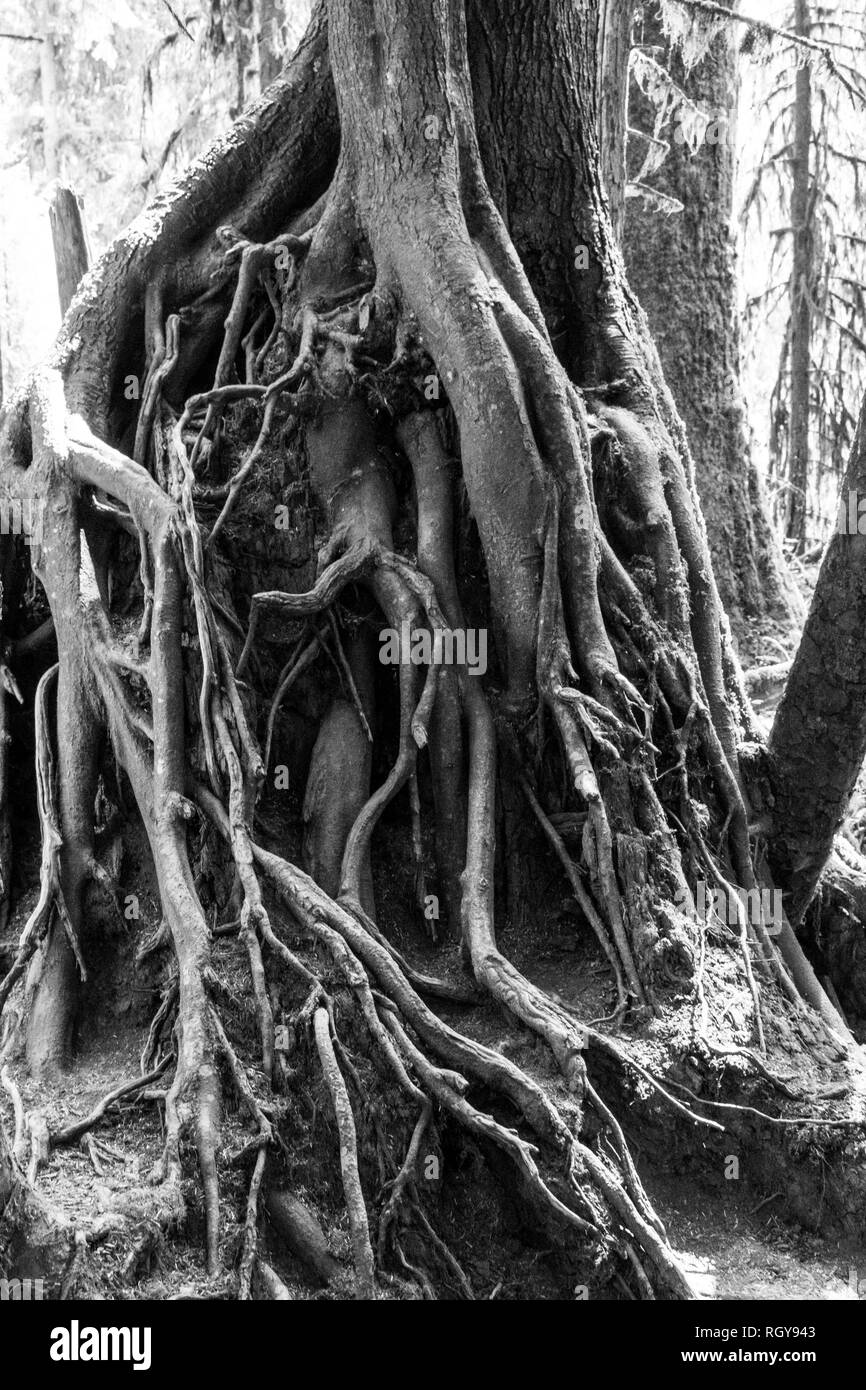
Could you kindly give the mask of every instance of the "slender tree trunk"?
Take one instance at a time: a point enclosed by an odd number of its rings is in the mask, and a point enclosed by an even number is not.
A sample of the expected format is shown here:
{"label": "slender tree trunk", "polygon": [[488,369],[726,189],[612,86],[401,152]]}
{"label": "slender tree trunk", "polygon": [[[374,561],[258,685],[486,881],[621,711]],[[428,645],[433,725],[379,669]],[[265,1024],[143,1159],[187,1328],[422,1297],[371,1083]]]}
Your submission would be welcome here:
{"label": "slender tree trunk", "polygon": [[235,57],[237,68],[236,107],[231,113],[235,116],[239,114],[260,94],[259,49],[257,27],[257,0],[235,0],[236,25],[235,30]]}
{"label": "slender tree trunk", "polygon": [[49,207],[61,315],[65,315],[80,282],[89,267],[90,255],[82,201],[71,186],[59,185],[55,188]]}
{"label": "slender tree trunk", "polygon": [[284,18],[284,0],[259,0],[258,15],[258,40],[260,81],[262,91],[276,79],[282,65],[280,42],[280,27]]}
{"label": "slender tree trunk", "polygon": [[[719,591],[736,634],[746,636],[754,619],[767,615],[788,620],[800,616],[801,605],[788,576],[766,512],[762,486],[750,457],[740,376],[739,316],[734,235],[732,230],[737,90],[737,48],[733,32],[727,28],[717,36],[708,55],[690,71],[666,38],[656,0],[648,0],[636,38],[654,52],[688,99],[707,113],[711,121],[699,148],[693,152],[683,137],[683,126],[675,112],[665,161],[648,182],[683,209],[670,215],[639,196],[629,200],[626,216],[625,251],[630,280],[648,316],[668,382],[687,427]],[[637,89],[632,91],[630,123],[645,135],[653,130],[655,110]],[[643,161],[645,143],[633,139],[631,160],[638,168]]]}
{"label": "slender tree trunk", "polygon": [[[788,437],[789,484],[786,534],[801,549],[806,539],[810,474],[811,360],[812,342],[812,291],[814,255],[813,192],[811,169],[812,123],[812,87],[811,66],[804,64],[797,69],[795,84],[795,125],[791,165],[792,181],[790,218],[793,242],[793,256],[790,289],[790,413]],[[795,31],[804,37],[811,36],[810,0],[795,0]]]}
{"label": "slender tree trunk", "polygon": [[40,52],[40,89],[43,118],[43,158],[45,173],[49,179],[56,179],[59,173],[58,152],[59,131],[58,122],[57,61],[52,0],[43,0]]}

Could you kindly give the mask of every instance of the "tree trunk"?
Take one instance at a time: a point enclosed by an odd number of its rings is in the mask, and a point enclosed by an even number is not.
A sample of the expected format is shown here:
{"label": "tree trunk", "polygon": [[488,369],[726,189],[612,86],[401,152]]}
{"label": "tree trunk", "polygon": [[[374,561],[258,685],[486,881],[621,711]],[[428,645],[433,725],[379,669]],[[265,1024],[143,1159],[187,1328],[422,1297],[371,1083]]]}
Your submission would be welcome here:
{"label": "tree trunk", "polygon": [[837,527],[825,555],[798,651],[773,723],[769,743],[773,832],[769,844],[774,875],[789,895],[791,920],[799,921],[814,892],[866,756],[866,710],[862,696],[866,674],[866,649],[862,639],[866,617],[866,522],[861,521],[859,502],[866,494],[866,432],[862,413],[841,495]]}
{"label": "tree trunk", "polygon": [[596,74],[599,89],[596,95],[596,104],[599,114],[599,142],[603,184],[607,194],[612,226],[617,237],[621,242],[625,223],[627,171],[626,157],[629,101],[629,72],[635,9],[632,0],[602,0],[599,28],[599,51]]}
{"label": "tree trunk", "polygon": [[61,315],[65,315],[80,282],[89,267],[90,256],[82,202],[71,186],[57,185],[48,208],[52,233]]}
{"label": "tree trunk", "polygon": [[[732,226],[737,92],[737,46],[729,28],[719,33],[705,58],[689,71],[666,37],[657,4],[652,0],[644,6],[639,40],[652,51],[686,97],[708,116],[707,130],[696,151],[689,147],[681,110],[674,111],[669,151],[649,183],[682,209],[671,214],[638,197],[629,200],[626,218],[625,253],[631,283],[646,311],[671,391],[686,423],[720,594],[736,635],[747,638],[756,618],[768,617],[790,621],[800,616],[801,603],[787,574],[765,508],[763,489],[750,456],[740,379],[739,311]],[[653,132],[655,112],[647,98],[633,90],[630,121],[645,136]],[[633,140],[632,161],[642,164],[645,148],[641,140]]]}
{"label": "tree trunk", "polygon": [[258,15],[259,27],[258,31],[259,65],[261,91],[266,88],[278,77],[282,64],[279,29],[283,21],[285,8],[284,0],[260,0]]}
{"label": "tree trunk", "polygon": [[59,142],[57,76],[57,57],[55,45],[54,20],[52,12],[51,0],[43,0],[41,29],[42,35],[39,47],[40,55],[40,95],[42,108],[43,160],[46,177],[51,181],[59,176],[58,148]]}
{"label": "tree trunk", "polygon": [[[790,213],[793,250],[790,290],[790,413],[788,437],[789,485],[786,535],[801,550],[806,541],[810,476],[809,443],[811,411],[812,292],[814,251],[814,204],[811,167],[812,128],[812,86],[811,67],[804,63],[797,69],[795,85],[795,125],[791,165],[792,177]],[[795,0],[795,33],[808,38],[811,32],[810,0]]]}

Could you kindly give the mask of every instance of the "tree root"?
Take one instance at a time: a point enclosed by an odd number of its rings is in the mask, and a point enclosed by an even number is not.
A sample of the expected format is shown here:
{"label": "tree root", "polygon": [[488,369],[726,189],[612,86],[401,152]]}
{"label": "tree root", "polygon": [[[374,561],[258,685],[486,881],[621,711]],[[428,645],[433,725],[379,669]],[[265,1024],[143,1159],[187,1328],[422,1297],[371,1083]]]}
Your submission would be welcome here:
{"label": "tree root", "polygon": [[316,1009],[313,1020],[316,1045],[337,1121],[340,1141],[340,1162],[353,1245],[356,1275],[356,1298],[371,1299],[375,1297],[374,1265],[367,1215],[358,1167],[356,1130],[349,1095],[336,1056],[330,1034],[330,1022],[327,1009],[321,1007]]}

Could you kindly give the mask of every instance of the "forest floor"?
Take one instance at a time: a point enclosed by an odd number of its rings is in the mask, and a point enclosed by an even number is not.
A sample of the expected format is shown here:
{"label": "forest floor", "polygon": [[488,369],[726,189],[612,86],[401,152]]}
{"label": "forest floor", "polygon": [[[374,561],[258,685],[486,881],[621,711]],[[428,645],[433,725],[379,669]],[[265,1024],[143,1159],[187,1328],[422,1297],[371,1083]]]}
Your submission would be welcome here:
{"label": "forest floor", "polygon": [[[650,1197],[665,1222],[672,1245],[700,1294],[708,1300],[779,1299],[856,1300],[859,1279],[866,1281],[866,1250],[843,1240],[807,1231],[785,1216],[786,1190],[763,1195],[766,1183],[727,1181],[717,1165],[679,1159],[670,1167],[658,1144],[641,1145],[642,1130],[623,1121]],[[114,1107],[89,1137],[68,1148],[55,1150],[38,1177],[38,1193],[77,1228],[90,1224],[96,1212],[123,1207],[124,1195],[139,1188],[160,1156],[163,1139],[158,1105],[132,1102]],[[85,1115],[112,1089],[138,1074],[138,1057],[147,1033],[127,992],[112,1001],[108,990],[85,1024],[76,1070],[47,1088],[27,1077],[20,1058],[9,1064],[27,1111],[40,1109],[52,1129]],[[474,1229],[465,1230],[460,1256],[479,1298],[524,1299],[562,1298],[562,1284],[544,1246],[483,1204],[477,1212],[454,1212],[454,1221],[472,1220]],[[152,1266],[132,1273],[124,1268],[125,1242],[110,1240],[94,1250],[95,1279],[103,1295],[120,1299],[229,1297],[230,1282],[208,1280],[203,1267],[203,1231],[195,1166],[192,1162],[186,1195],[191,1215],[182,1239],[165,1242]],[[338,1201],[323,1199],[315,1157],[335,1147],[329,1124],[323,1123],[314,1141],[315,1121],[304,1154],[297,1156],[300,1197],[321,1223],[330,1250],[346,1273],[326,1288],[276,1246],[264,1248],[295,1299],[349,1297],[352,1277],[350,1236]],[[475,1036],[491,1041],[526,1066],[535,1046],[508,1026],[499,1011],[484,1006],[460,1024]],[[221,1248],[227,1270],[237,1255],[244,1184],[224,1169]],[[540,984],[548,975],[563,985],[563,962],[573,954],[551,942],[547,962],[535,972]],[[226,1152],[240,1149],[246,1136],[240,1118],[229,1113],[224,1116],[223,1142]],[[599,1002],[605,986],[580,964],[582,1005]],[[7,1095],[1,1096],[0,1111],[11,1132],[13,1119]],[[604,1289],[604,1298],[626,1297],[615,1285]],[[548,1070],[540,1055],[536,1060],[539,1078]],[[490,1221],[498,1228],[489,1243],[486,1238]]]}
{"label": "forest floor", "polygon": [[768,1199],[756,1207],[749,1198],[736,1192],[712,1193],[697,1186],[683,1189],[682,1184],[661,1178],[657,1182],[645,1174],[647,1189],[658,1210],[664,1211],[669,1238],[694,1286],[707,1300],[858,1300],[858,1279],[866,1279],[866,1262],[862,1249],[822,1238],[775,1217]]}
{"label": "forest floor", "polygon": [[[714,1152],[684,1137],[661,1099],[619,1080],[623,1088],[613,1102],[649,1193],[696,1288],[706,1299],[856,1299],[859,1278],[866,1280],[866,1248],[806,1229],[790,1218],[789,1176],[779,1155],[780,1190],[769,1189],[766,1165],[752,1173],[742,1135]],[[97,978],[89,980],[75,1071],[45,1087],[27,1076],[20,1053],[7,1063],[27,1111],[41,1110],[51,1131],[85,1115],[112,1089],[139,1074],[139,1057],[156,1000],[144,969],[130,992],[129,958],[146,928],[134,924],[116,931]],[[478,1298],[527,1300],[567,1298],[557,1257],[498,1199],[492,1175],[479,1183],[472,1152],[462,1155],[439,1210]],[[160,1106],[133,1100],[114,1107],[88,1137],[67,1148],[55,1149],[38,1176],[37,1191],[76,1228],[87,1226],[100,1211],[124,1209],[160,1157],[163,1140]],[[326,1288],[265,1231],[263,1248],[295,1299],[351,1297],[351,1245],[340,1192],[325,1174],[337,1147],[324,1103],[317,1116],[317,1093],[303,1088],[293,1099],[299,1110],[312,1106],[312,1117],[297,1127],[288,1168],[281,1176],[319,1221],[339,1269]],[[93,1291],[117,1299],[231,1297],[231,1276],[209,1281],[204,1271],[202,1214],[196,1165],[191,1154],[185,1193],[190,1215],[181,1238],[164,1242],[153,1260],[133,1271],[124,1265],[128,1242],[114,1237],[94,1250]],[[597,1020],[610,1010],[611,990],[601,958],[577,939],[564,910],[548,919],[540,942],[537,923],[506,933],[513,960],[584,1020]],[[442,1010],[456,1026],[512,1057],[555,1095],[561,1083],[545,1051],[488,1002],[468,1010],[454,1005]],[[227,1272],[237,1260],[247,1177],[225,1160],[249,1138],[242,1118],[228,1105],[222,1121],[221,1254]],[[452,951],[441,952],[411,926],[397,933],[397,944],[420,967],[459,974]],[[235,941],[221,939],[216,947],[221,977],[243,984],[244,956]],[[646,1043],[631,1039],[646,1066],[657,1070],[666,1040],[651,1037]],[[726,1147],[743,1154],[742,1181],[729,1181],[720,1155]],[[627,1298],[626,1286],[615,1281],[587,1297]],[[0,1092],[0,1111],[11,1133],[14,1121],[8,1096]],[[831,1067],[818,1068],[810,1081],[815,1088],[834,1074]],[[539,885],[542,895],[556,899],[550,885]],[[9,937],[21,926],[16,913]]]}

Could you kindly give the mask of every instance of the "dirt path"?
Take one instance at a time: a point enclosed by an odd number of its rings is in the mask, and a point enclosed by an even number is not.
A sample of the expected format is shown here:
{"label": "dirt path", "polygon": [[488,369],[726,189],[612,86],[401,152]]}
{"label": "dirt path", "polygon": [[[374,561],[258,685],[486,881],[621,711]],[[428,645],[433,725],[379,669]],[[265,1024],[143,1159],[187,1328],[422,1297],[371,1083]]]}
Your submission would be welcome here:
{"label": "dirt path", "polygon": [[866,1251],[817,1237],[779,1220],[772,1212],[772,1201],[765,1201],[757,1210],[747,1194],[737,1195],[734,1184],[720,1196],[701,1187],[666,1180],[646,1183],[657,1209],[663,1213],[672,1244],[697,1289],[707,1300],[856,1300],[858,1279],[862,1280],[862,1296],[866,1299]]}

